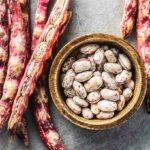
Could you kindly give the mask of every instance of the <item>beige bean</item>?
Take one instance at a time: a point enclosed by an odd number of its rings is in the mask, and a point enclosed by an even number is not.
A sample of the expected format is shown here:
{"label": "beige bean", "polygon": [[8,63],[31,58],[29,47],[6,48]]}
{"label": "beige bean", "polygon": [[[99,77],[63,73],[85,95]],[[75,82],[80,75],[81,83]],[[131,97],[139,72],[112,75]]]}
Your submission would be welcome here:
{"label": "beige bean", "polygon": [[120,64],[116,63],[105,63],[104,66],[104,70],[109,73],[117,74],[121,72],[122,72],[122,68]]}
{"label": "beige bean", "polygon": [[133,80],[129,80],[129,81],[125,83],[125,86],[126,88],[130,88],[132,91],[134,88],[135,84]]}
{"label": "beige bean", "polygon": [[113,112],[103,112],[101,111],[100,113],[96,115],[96,118],[101,119],[109,119],[113,117],[115,113]]}
{"label": "beige bean", "polygon": [[73,99],[74,102],[81,107],[88,107],[88,105],[89,105],[87,101],[83,99],[78,96],[74,96]]}
{"label": "beige bean", "polygon": [[75,61],[75,58],[73,57],[69,57],[65,62],[62,67],[62,71],[65,72],[69,70],[69,68],[70,70],[72,65]]}
{"label": "beige bean", "polygon": [[86,98],[87,94],[87,93],[83,85],[80,83],[76,81],[74,81],[73,84],[73,88],[78,96],[80,96],[82,99]]}
{"label": "beige bean", "polygon": [[100,111],[97,104],[91,104],[91,110],[94,115],[100,114],[99,113]]}
{"label": "beige bean", "polygon": [[91,69],[90,70],[94,72],[96,69],[96,65],[94,61],[93,55],[92,55],[87,58],[90,60],[91,64]]}
{"label": "beige bean", "polygon": [[80,52],[84,54],[91,54],[95,52],[100,46],[97,44],[87,44],[85,45],[80,48]]}
{"label": "beige bean", "polygon": [[72,88],[64,89],[64,93],[67,97],[71,98],[75,96],[76,95],[75,90],[71,87]]}
{"label": "beige bean", "polygon": [[62,82],[62,87],[66,88],[70,88],[72,86],[75,76],[75,72],[71,69],[67,71],[64,78]]}
{"label": "beige bean", "polygon": [[83,108],[82,111],[82,116],[87,119],[92,119],[93,118],[93,114],[92,111],[88,108]]}
{"label": "beige bean", "polygon": [[115,80],[109,73],[105,72],[102,73],[102,78],[104,82],[105,86],[111,89],[117,89],[117,85]]}
{"label": "beige bean", "polygon": [[116,90],[112,90],[105,88],[103,89],[102,89],[100,93],[101,93],[102,98],[105,99],[112,101],[118,101],[120,99],[120,95],[118,91]]}
{"label": "beige bean", "polygon": [[92,77],[93,73],[92,71],[87,71],[80,73],[76,75],[75,80],[79,82],[84,82],[88,80]]}
{"label": "beige bean", "polygon": [[117,110],[117,103],[112,101],[106,100],[102,100],[98,102],[98,108],[101,110],[99,111],[111,112]]}
{"label": "beige bean", "polygon": [[108,61],[108,62],[113,63],[117,62],[117,59],[113,52],[111,50],[107,50],[105,53],[105,56]]}
{"label": "beige bean", "polygon": [[87,95],[87,101],[92,104],[95,103],[99,102],[101,98],[100,92],[98,91],[94,91],[90,93]]}
{"label": "beige bean", "polygon": [[126,70],[123,70],[120,74],[116,75],[116,82],[119,84],[123,84],[129,81],[130,79],[131,81],[132,73]]}
{"label": "beige bean", "polygon": [[94,57],[94,62],[98,65],[102,64],[105,58],[104,51],[105,50],[99,49],[95,52]]}
{"label": "beige bean", "polygon": [[88,82],[84,84],[84,86],[87,92],[91,92],[95,90],[98,90],[103,84],[102,78],[99,76],[95,76],[93,77],[88,81],[86,81]]}
{"label": "beige bean", "polygon": [[123,95],[126,101],[127,102],[133,95],[133,93],[131,89],[129,88],[127,88],[123,90]]}
{"label": "beige bean", "polygon": [[129,59],[126,55],[122,54],[119,54],[119,55],[118,59],[122,67],[126,70],[131,70],[131,63]]}
{"label": "beige bean", "polygon": [[90,70],[91,66],[91,62],[87,59],[85,58],[81,58],[83,59],[80,59],[76,61],[72,64],[72,69],[77,73],[79,73],[85,71]]}
{"label": "beige bean", "polygon": [[125,105],[125,101],[126,103],[124,96],[122,95],[121,94],[120,99],[117,103],[117,110],[119,111],[123,110],[123,109]]}
{"label": "beige bean", "polygon": [[75,104],[72,98],[67,98],[66,103],[69,108],[76,114],[80,114],[81,112],[81,107]]}

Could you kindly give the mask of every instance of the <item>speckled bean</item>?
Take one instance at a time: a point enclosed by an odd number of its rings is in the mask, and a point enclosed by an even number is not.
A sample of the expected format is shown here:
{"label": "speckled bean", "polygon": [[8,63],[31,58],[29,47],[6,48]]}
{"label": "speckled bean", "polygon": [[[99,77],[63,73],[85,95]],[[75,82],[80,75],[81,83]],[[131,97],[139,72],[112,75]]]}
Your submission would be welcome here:
{"label": "speckled bean", "polygon": [[126,101],[128,101],[133,95],[133,93],[131,89],[129,88],[127,88],[123,90],[123,95]]}
{"label": "speckled bean", "polygon": [[95,90],[97,90],[102,86],[103,82],[101,77],[99,76],[95,76],[91,78],[88,82],[84,84],[84,86],[87,92],[91,92]]}
{"label": "speckled bean", "polygon": [[93,73],[92,71],[87,71],[80,73],[76,75],[75,80],[79,82],[84,82],[88,80],[92,77]]}
{"label": "speckled bean", "polygon": [[81,107],[75,104],[72,98],[68,98],[66,101],[67,106],[76,114],[80,114],[81,112]]}
{"label": "speckled bean", "polygon": [[109,73],[117,74],[121,72],[122,72],[122,68],[120,64],[116,63],[105,63],[104,66],[104,70]]}
{"label": "speckled bean", "polygon": [[74,81],[73,84],[73,88],[78,96],[80,96],[82,99],[86,98],[87,94],[87,93],[83,85],[80,83],[76,81]]}
{"label": "speckled bean", "polygon": [[120,99],[120,95],[118,91],[116,90],[112,90],[105,88],[101,90],[101,95],[103,99],[106,99],[112,101],[118,101]]}
{"label": "speckled bean", "polygon": [[122,67],[126,70],[131,70],[131,63],[127,56],[123,54],[119,54],[119,55],[118,59]]}
{"label": "speckled bean", "polygon": [[70,88],[72,86],[74,78],[75,78],[75,72],[71,69],[67,71],[64,77],[62,82],[62,86],[65,88]]}
{"label": "speckled bean", "polygon": [[90,60],[91,64],[91,69],[90,70],[94,72],[96,69],[96,65],[94,61],[93,55],[92,55],[87,58]]}
{"label": "speckled bean", "polygon": [[108,62],[113,63],[117,62],[117,59],[113,52],[111,50],[107,50],[105,53],[105,56],[108,61]]}
{"label": "speckled bean", "polygon": [[100,46],[97,44],[87,44],[85,45],[80,48],[80,52],[84,54],[91,54],[95,52]]}
{"label": "speckled bean", "polygon": [[75,61],[75,58],[73,57],[69,57],[65,62],[62,67],[62,71],[65,72],[69,70],[69,68],[70,70],[72,65]]}
{"label": "speckled bean", "polygon": [[83,108],[82,111],[82,116],[87,119],[92,119],[93,118],[93,114],[92,111],[88,108]]}
{"label": "speckled bean", "polygon": [[99,113],[100,111],[97,104],[91,104],[91,110],[94,115],[100,114]]}
{"label": "speckled bean", "polygon": [[101,119],[109,119],[113,117],[115,113],[113,112],[103,112],[101,111],[100,113],[96,115],[96,118]]}
{"label": "speckled bean", "polygon": [[73,99],[74,102],[81,107],[88,107],[89,103],[88,105],[88,102],[78,96],[74,96]]}
{"label": "speckled bean", "polygon": [[94,91],[90,93],[87,95],[87,101],[92,104],[95,103],[99,102],[101,98],[100,92],[98,91]]}
{"label": "speckled bean", "polygon": [[77,73],[78,73],[89,70],[91,67],[91,62],[87,59],[85,58],[81,58],[83,59],[80,59],[76,61],[72,64],[72,69]]}
{"label": "speckled bean", "polygon": [[129,81],[129,79],[130,81],[132,76],[131,72],[127,71],[128,70],[123,70],[120,74],[116,75],[116,82],[119,84],[124,84],[124,83]]}
{"label": "speckled bean", "polygon": [[104,54],[104,50],[100,49],[99,49],[95,52],[94,57],[94,62],[98,65],[102,64],[105,58]]}
{"label": "speckled bean", "polygon": [[121,94],[120,99],[117,103],[117,110],[119,111],[123,110],[123,109],[125,105],[125,101],[126,103],[124,96],[122,95]]}
{"label": "speckled bean", "polygon": [[104,82],[105,86],[111,89],[117,89],[117,85],[115,79],[113,78],[112,77],[109,73],[105,72],[102,73],[102,78]]}
{"label": "speckled bean", "polygon": [[102,100],[98,102],[98,107],[100,110],[101,111],[110,112],[118,110],[117,109],[117,103],[112,101],[106,100]]}

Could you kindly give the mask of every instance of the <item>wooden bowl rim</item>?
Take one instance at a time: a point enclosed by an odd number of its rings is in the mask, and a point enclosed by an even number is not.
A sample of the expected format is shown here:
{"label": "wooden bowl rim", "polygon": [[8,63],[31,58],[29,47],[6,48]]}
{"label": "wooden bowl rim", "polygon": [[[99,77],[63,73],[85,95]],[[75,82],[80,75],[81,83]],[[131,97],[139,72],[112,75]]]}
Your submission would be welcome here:
{"label": "wooden bowl rim", "polygon": [[[82,36],[81,36],[74,39],[67,43],[59,52],[53,61],[49,75],[49,89],[54,103],[59,112],[67,119],[71,121],[73,123],[81,127],[88,129],[97,130],[101,130],[111,128],[119,125],[125,122],[126,121],[135,113],[142,103],[144,99],[146,93],[147,87],[147,76],[145,70],[144,64],[143,62],[135,51],[135,49],[126,41],[122,39],[112,35],[99,33],[94,33]],[[130,58],[135,68],[136,74],[136,81],[138,81],[135,86],[135,88],[136,94],[134,91],[134,95],[133,97],[124,109],[111,119],[105,120],[97,120],[99,119],[88,120],[73,113],[68,107],[65,103],[62,97],[58,87],[58,78],[60,69],[64,61],[74,49],[86,43],[90,43],[92,42],[96,42],[107,43],[107,42],[115,44],[118,46],[120,46],[125,50],[127,54]]]}

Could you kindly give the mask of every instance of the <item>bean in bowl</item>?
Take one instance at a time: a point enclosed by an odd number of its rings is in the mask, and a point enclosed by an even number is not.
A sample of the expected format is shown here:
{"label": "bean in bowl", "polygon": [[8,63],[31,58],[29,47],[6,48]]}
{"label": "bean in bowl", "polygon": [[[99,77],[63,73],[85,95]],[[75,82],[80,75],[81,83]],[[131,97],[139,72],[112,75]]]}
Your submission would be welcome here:
{"label": "bean in bowl", "polygon": [[109,119],[113,117],[124,108],[127,102],[131,99],[133,95],[134,85],[134,80],[132,74],[133,74],[132,69],[132,65],[128,57],[117,48],[106,45],[92,44],[87,44],[82,46],[76,50],[76,55],[73,55],[68,58],[67,59],[62,66],[60,78],[66,99],[66,103],[69,108],[76,114],[81,116],[87,119],[95,119],[93,118],[102,119]]}

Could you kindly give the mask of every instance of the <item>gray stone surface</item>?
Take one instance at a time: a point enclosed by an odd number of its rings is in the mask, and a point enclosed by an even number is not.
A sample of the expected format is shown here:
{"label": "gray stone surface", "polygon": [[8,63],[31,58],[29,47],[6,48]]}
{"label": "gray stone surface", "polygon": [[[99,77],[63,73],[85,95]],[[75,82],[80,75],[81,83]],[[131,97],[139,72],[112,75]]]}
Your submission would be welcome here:
{"label": "gray stone surface", "polygon": [[[64,117],[59,114],[54,105],[50,99],[50,107],[53,121],[61,136],[68,150],[150,150],[150,115],[146,114],[144,105],[140,108],[138,112],[128,121],[124,124],[119,127],[110,130],[100,131],[92,131],[80,128],[67,121]],[[71,4],[71,8],[73,12],[73,16],[68,28],[60,40],[59,47],[60,48],[66,43],[70,40],[78,36],[89,33],[94,32],[98,32],[107,33],[119,36],[119,26],[122,14],[123,4],[123,0],[72,0]],[[32,115],[32,111],[31,105],[27,113],[28,117],[31,148],[31,150],[46,150],[46,148],[40,139],[34,124],[34,120]],[[0,150],[20,150],[24,149],[21,143],[16,138],[10,145],[8,142],[8,133],[4,129],[0,134]],[[36,0],[31,0],[31,6],[32,18],[34,17],[34,13],[36,6]],[[129,40],[129,42],[135,47],[135,32]],[[52,5],[55,0],[50,0]]]}

